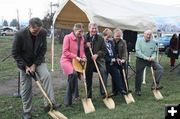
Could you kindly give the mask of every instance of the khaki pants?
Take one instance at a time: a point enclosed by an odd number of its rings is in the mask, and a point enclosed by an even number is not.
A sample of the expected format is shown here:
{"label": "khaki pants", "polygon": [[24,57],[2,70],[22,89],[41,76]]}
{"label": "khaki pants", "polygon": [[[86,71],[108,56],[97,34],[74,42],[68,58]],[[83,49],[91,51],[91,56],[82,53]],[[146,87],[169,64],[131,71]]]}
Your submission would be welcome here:
{"label": "khaki pants", "polygon": [[[21,97],[23,105],[23,109],[24,113],[30,113],[32,109],[32,81],[33,79],[23,71],[21,69],[20,72],[20,76],[21,92]],[[36,67],[36,72],[38,75],[38,81],[39,79],[42,83],[42,85],[50,99],[53,103],[55,103],[53,87],[52,85],[51,78],[50,74],[47,68],[47,65],[44,63],[42,63],[42,64]],[[48,104],[47,100],[45,98],[44,100],[44,105],[47,106]]]}

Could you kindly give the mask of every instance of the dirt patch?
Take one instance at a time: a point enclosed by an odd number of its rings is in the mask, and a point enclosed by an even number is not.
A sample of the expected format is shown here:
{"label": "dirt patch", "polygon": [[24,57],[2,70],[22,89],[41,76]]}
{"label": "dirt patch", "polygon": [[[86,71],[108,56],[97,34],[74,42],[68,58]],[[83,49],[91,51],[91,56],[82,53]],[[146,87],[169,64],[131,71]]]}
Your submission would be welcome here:
{"label": "dirt patch", "polygon": [[[8,96],[12,95],[13,97],[14,93],[17,93],[18,91],[18,76],[15,76],[10,79],[6,81],[1,82],[0,85],[0,95],[10,95]],[[53,85],[55,90],[58,89],[62,88],[66,86],[66,82],[67,78],[66,76],[62,74],[62,71],[53,71],[55,72],[51,72],[52,79]],[[33,81],[33,93],[39,93],[39,90],[35,83],[35,81]]]}
{"label": "dirt patch", "polygon": [[[11,96],[12,94],[12,96],[16,93],[18,92],[18,79],[17,77],[19,76],[16,76],[12,77],[12,78],[8,80],[3,82],[4,83],[0,82],[0,96],[3,95],[7,95]],[[50,72],[52,77],[53,87],[54,85],[54,90],[58,90],[62,88],[65,90],[67,78],[67,76],[65,76],[62,72],[62,70],[60,70],[56,71]],[[39,88],[36,85],[34,80],[33,83],[33,94],[36,94],[40,92]],[[93,77],[93,82],[95,85],[98,85],[99,81],[98,81],[98,75],[97,73],[94,73]],[[130,77],[134,76],[134,73],[130,70],[129,69],[129,73],[128,77]],[[79,81],[78,83],[81,87],[83,85],[83,81]],[[111,81],[109,80],[108,79],[108,84],[111,85]],[[95,79],[97,79],[97,80],[94,80]]]}

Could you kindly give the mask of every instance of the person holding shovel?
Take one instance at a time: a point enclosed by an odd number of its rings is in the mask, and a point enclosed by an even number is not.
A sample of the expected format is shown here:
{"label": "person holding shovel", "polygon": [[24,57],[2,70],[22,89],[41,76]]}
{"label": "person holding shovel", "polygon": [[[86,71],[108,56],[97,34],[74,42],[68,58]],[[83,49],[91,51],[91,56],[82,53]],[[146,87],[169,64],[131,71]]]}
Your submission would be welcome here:
{"label": "person holding shovel", "polygon": [[[54,108],[56,108],[56,109],[60,107],[60,105],[56,103],[54,95],[53,86],[52,87],[51,77],[46,64],[45,63],[45,55],[47,48],[47,42],[46,40],[47,34],[46,30],[42,28],[42,21],[38,18],[31,18],[29,22],[29,26],[23,29],[22,29],[15,34],[12,49],[12,55],[15,60],[17,63],[17,65],[20,70],[20,75],[21,93],[21,97],[23,105],[23,119],[30,119],[32,118],[31,114],[32,106],[32,77],[29,75],[36,72],[39,78],[42,82],[45,90],[53,104]],[[44,100],[44,109],[47,113],[49,110],[49,104],[47,100]]]}
{"label": "person holding shovel", "polygon": [[107,51],[108,51],[106,55],[105,54],[106,65],[107,73],[109,73],[110,74],[112,78],[113,86],[116,90],[117,95],[118,94],[122,94],[123,95],[127,94],[125,90],[125,86],[124,86],[122,78],[124,76],[120,74],[120,72],[118,64],[120,62],[117,62],[117,59],[114,47],[114,44],[112,38],[112,31],[110,29],[106,28],[103,32],[103,36],[105,43]]}
{"label": "person holding shovel", "polygon": [[78,91],[78,73],[74,70],[72,62],[73,58],[74,58],[78,61],[86,61],[86,58],[84,50],[84,45],[83,30],[84,32],[83,24],[79,23],[76,23],[73,28],[73,32],[72,32],[64,37],[63,44],[62,55],[60,61],[61,66],[63,70],[64,74],[68,76],[67,85],[66,96],[65,94],[64,102],[65,106],[71,106],[72,104],[72,98],[75,92],[76,91]]}
{"label": "person holding shovel", "polygon": [[[96,70],[96,68],[94,64],[93,60],[97,62],[97,65],[100,71],[101,76],[104,83],[106,86],[107,80],[107,74],[105,62],[105,56],[107,52],[106,47],[104,41],[104,39],[99,35],[98,34],[98,27],[96,23],[89,23],[88,28],[89,32],[84,36],[85,38],[85,52],[87,59],[87,64],[85,73],[86,75],[87,86],[88,98],[92,98],[92,82],[93,72],[97,71]],[[100,81],[100,93],[103,99],[104,98],[106,97],[105,92],[101,83]],[[92,48],[93,55],[91,55],[90,48]]]}
{"label": "person holding shovel", "polygon": [[[113,30],[113,35],[114,47],[117,59],[116,59],[118,63],[119,67],[118,67],[120,71],[120,73],[122,77],[122,79],[124,78],[123,75],[122,68],[124,68],[125,70],[127,58],[127,48],[126,41],[122,39],[122,34],[123,36],[122,30],[118,28],[117,28]],[[113,80],[112,82],[112,95],[116,95],[117,94],[117,90],[115,86],[115,82]],[[123,79],[123,83],[124,85],[124,81]]]}
{"label": "person holding shovel", "polygon": [[136,48],[136,69],[135,86],[135,93],[137,96],[141,96],[141,86],[143,75],[144,68],[147,66],[152,66],[155,71],[155,76],[156,86],[154,82],[151,88],[152,90],[156,89],[158,90],[163,88],[164,87],[160,86],[160,80],[163,73],[163,68],[158,62],[157,63],[155,58],[156,56],[157,50],[157,46],[155,41],[152,38],[152,31],[150,30],[146,30],[144,33],[144,38],[142,39],[138,39],[136,43],[135,50]]}

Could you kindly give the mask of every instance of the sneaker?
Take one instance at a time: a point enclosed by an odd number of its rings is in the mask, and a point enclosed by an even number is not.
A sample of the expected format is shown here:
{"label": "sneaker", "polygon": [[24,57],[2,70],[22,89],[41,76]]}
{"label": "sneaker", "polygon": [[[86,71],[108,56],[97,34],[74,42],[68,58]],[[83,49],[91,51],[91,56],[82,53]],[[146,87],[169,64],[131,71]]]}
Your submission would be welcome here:
{"label": "sneaker", "polygon": [[30,113],[24,113],[22,119],[32,119],[32,117]]}
{"label": "sneaker", "polygon": [[135,93],[137,96],[141,96],[141,91],[135,91]]}

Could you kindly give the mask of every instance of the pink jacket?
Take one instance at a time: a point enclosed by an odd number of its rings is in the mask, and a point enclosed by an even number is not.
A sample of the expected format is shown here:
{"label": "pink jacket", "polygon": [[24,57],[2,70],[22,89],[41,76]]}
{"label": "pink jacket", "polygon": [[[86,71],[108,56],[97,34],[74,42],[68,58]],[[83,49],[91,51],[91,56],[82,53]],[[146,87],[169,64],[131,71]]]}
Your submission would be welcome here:
{"label": "pink jacket", "polygon": [[[73,73],[73,70],[72,59],[77,57],[78,43],[76,38],[73,32],[71,32],[71,33],[65,36],[64,39],[63,44],[62,55],[60,61],[61,66],[65,75],[68,75]],[[84,39],[82,36],[80,44],[80,56],[81,58],[85,57],[84,46]]]}

